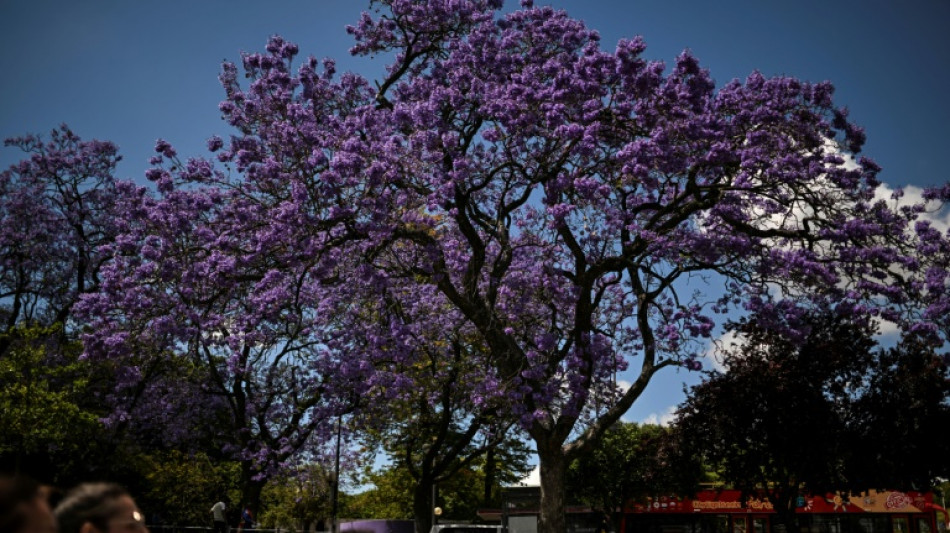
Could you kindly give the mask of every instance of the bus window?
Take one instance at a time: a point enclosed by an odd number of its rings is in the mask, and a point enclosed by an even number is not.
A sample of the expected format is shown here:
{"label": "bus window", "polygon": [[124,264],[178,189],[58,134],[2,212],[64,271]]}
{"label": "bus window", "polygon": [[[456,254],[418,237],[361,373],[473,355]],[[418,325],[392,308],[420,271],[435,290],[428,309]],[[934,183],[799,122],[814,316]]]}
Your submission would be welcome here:
{"label": "bus window", "polygon": [[753,529],[752,533],[768,533],[768,522],[766,518],[762,517],[755,517],[752,519]]}
{"label": "bus window", "polygon": [[[833,515],[828,515],[820,514],[812,517],[812,533],[841,533],[842,529],[841,524],[841,517]],[[906,531],[901,533],[907,533]]]}
{"label": "bus window", "polygon": [[930,520],[927,518],[919,517],[921,518],[917,518],[917,533],[932,533],[932,530]]}
{"label": "bus window", "polygon": [[893,533],[909,533],[909,529],[908,518],[905,516],[894,516],[892,522],[892,528]]}
{"label": "bus window", "polygon": [[817,529],[812,528],[813,517],[804,513],[803,515],[797,517],[798,525],[798,529],[800,533],[819,533]]}
{"label": "bus window", "polygon": [[875,515],[869,516],[852,516],[851,529],[852,533],[890,533],[891,524],[888,516],[884,515],[875,516]]}
{"label": "bus window", "polygon": [[714,518],[714,529],[715,533],[729,533],[729,515],[716,515]]}
{"label": "bus window", "polygon": [[747,533],[747,522],[746,517],[733,517],[733,533]]}

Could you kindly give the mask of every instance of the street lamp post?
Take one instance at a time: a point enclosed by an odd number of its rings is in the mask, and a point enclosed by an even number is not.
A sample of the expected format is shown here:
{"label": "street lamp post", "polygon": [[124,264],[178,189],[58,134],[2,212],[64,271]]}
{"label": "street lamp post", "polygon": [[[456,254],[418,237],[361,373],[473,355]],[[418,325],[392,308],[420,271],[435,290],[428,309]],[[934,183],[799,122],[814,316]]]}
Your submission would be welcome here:
{"label": "street lamp post", "polygon": [[342,419],[342,415],[338,417],[335,457],[335,468],[334,481],[332,495],[332,506],[331,533],[338,533],[338,507],[339,491],[340,469],[341,439]]}

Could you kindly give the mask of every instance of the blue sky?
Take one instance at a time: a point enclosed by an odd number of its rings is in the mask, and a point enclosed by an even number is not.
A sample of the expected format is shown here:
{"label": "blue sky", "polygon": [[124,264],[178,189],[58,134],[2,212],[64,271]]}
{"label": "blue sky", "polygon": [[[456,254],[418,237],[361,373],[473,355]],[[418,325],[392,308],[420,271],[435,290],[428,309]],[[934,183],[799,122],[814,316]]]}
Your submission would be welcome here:
{"label": "blue sky", "polygon": [[[124,157],[118,176],[141,181],[156,138],[168,139],[182,155],[204,155],[205,139],[215,134],[226,137],[230,132],[216,108],[224,96],[217,79],[222,59],[238,60],[242,51],[261,51],[269,36],[277,33],[300,45],[301,54],[336,58],[340,70],[355,70],[373,79],[382,71],[383,63],[350,58],[347,51],[353,42],[344,30],[369,3],[361,0],[168,0],[161,2],[126,0],[0,0],[0,137],[47,132],[65,121],[82,137],[110,140],[118,144]],[[950,0],[885,1],[881,0],[566,0],[543,2],[562,8],[600,32],[604,46],[610,50],[619,38],[642,34],[648,45],[645,57],[670,62],[685,48],[691,49],[720,85],[758,70],[768,75],[788,75],[811,81],[831,80],[837,88],[836,103],[850,107],[852,120],[866,128],[869,139],[864,151],[884,168],[881,177],[892,186],[935,184],[949,179],[942,160],[950,145]],[[660,375],[626,418],[638,421],[661,415],[681,400],[683,379],[694,383],[696,376],[670,370]],[[14,149],[0,149],[0,163],[5,167],[21,157]]]}

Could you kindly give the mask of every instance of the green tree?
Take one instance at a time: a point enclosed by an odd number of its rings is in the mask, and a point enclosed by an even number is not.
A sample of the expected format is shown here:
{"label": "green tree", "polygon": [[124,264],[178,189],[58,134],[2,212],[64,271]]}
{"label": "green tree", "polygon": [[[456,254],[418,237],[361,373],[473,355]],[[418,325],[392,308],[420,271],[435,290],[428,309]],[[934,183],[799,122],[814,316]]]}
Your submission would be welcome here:
{"label": "green tree", "polygon": [[481,469],[483,473],[483,492],[481,496],[481,506],[487,508],[500,508],[502,504],[502,487],[513,485],[526,476],[530,470],[529,459],[531,451],[528,445],[523,441],[513,438],[505,441],[500,445],[489,449],[481,460],[475,462],[475,466]]}
{"label": "green tree", "polygon": [[848,454],[846,416],[872,356],[874,328],[866,322],[857,322],[827,309],[806,315],[800,322],[781,324],[746,321],[732,325],[745,341],[724,351],[725,371],[713,373],[691,390],[687,400],[678,408],[677,438],[685,451],[692,451],[721,473],[723,480],[748,493],[764,490],[776,509],[779,524],[794,528],[794,501],[801,491],[822,492],[841,488],[844,481],[844,461]]}
{"label": "green tree", "polygon": [[[425,503],[426,523],[430,522],[435,506],[443,510],[440,520],[478,521],[477,511],[485,505],[486,480],[493,479],[490,491],[494,499],[489,505],[500,503],[501,483],[512,483],[527,471],[527,452],[522,444],[510,443],[495,449],[494,455],[485,455],[459,468],[439,482],[431,489]],[[418,519],[414,493],[417,483],[405,464],[396,462],[376,472],[368,472],[363,482],[373,485],[372,489],[353,495],[347,511],[363,518]]]}
{"label": "green tree", "polygon": [[852,488],[863,490],[869,487],[884,487],[901,490],[931,490],[942,480],[950,478],[950,441],[946,437],[946,430],[950,425],[950,372],[946,355],[942,356],[931,346],[914,337],[906,337],[895,347],[877,353],[869,369],[866,387],[849,412],[852,457],[849,465],[847,479]]}
{"label": "green tree", "polygon": [[372,485],[372,488],[354,495],[345,513],[363,518],[398,519],[413,519],[413,488],[415,483],[407,468],[391,465],[376,472],[369,472],[364,477],[365,482]]}
{"label": "green tree", "polygon": [[11,336],[11,342],[6,344],[8,350],[0,359],[0,428],[0,469],[24,473],[55,483],[70,483],[94,473],[95,466],[105,464],[97,458],[108,455],[107,432],[100,421],[105,412],[95,396],[102,391],[101,382],[105,379],[104,368],[91,362],[79,360],[80,348],[76,343],[62,343],[59,325],[47,327],[21,325],[0,337]]}
{"label": "green tree", "polygon": [[394,462],[404,468],[411,478],[412,510],[417,533],[426,533],[431,528],[433,491],[437,487],[451,486],[457,476],[468,477],[472,468],[480,470],[479,492],[472,495],[468,502],[476,507],[499,495],[494,486],[505,470],[498,468],[498,454],[508,459],[511,471],[527,471],[526,452],[523,445],[516,444],[513,435],[514,421],[501,419],[498,402],[489,400],[478,392],[486,387],[486,347],[478,343],[476,335],[465,326],[422,318],[438,313],[425,302],[416,307],[398,305],[398,287],[386,288],[385,306],[380,307],[365,301],[362,308],[368,319],[388,323],[395,319],[407,325],[413,348],[410,360],[388,368],[412,387],[402,387],[402,394],[396,397],[386,388],[370,392],[377,395],[364,406],[364,415],[370,419],[370,438],[377,441]]}
{"label": "green tree", "polygon": [[325,526],[332,510],[332,486],[334,473],[318,463],[308,463],[299,467],[294,471],[271,479],[262,491],[261,510],[257,517],[261,527],[285,530],[289,529],[308,531],[313,524],[321,524]]}
{"label": "green tree", "polygon": [[209,509],[220,495],[228,495],[229,501],[237,501],[231,497],[239,494],[238,482],[240,478],[239,465],[235,462],[212,461],[207,454],[201,452],[187,453],[177,450],[140,453],[131,459],[141,479],[138,501],[141,507],[148,510],[150,523],[159,523],[179,525],[207,525],[210,520]]}
{"label": "green tree", "polygon": [[577,458],[569,465],[566,481],[566,493],[577,495],[578,503],[586,504],[614,520],[618,529],[620,515],[613,510],[622,509],[630,499],[666,493],[679,494],[690,494],[705,478],[701,463],[692,457],[678,452],[667,428],[656,425],[620,422],[608,430],[603,437],[591,450]]}

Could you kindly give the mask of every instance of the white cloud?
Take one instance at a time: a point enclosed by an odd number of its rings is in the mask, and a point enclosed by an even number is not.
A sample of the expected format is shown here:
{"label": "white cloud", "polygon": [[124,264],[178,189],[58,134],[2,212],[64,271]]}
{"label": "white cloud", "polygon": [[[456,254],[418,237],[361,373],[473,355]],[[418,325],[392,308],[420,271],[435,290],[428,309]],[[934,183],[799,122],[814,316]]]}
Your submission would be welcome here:
{"label": "white cloud", "polygon": [[734,331],[727,331],[718,338],[711,341],[710,342],[703,356],[715,370],[722,372],[727,371],[723,364],[723,355],[725,350],[734,351],[738,347],[743,345],[745,341],[741,335]]}
{"label": "white cloud", "polygon": [[879,328],[879,332],[877,336],[879,339],[897,337],[900,332],[900,327],[893,322],[877,318],[875,318]]}
{"label": "white cloud", "polygon": [[676,406],[668,406],[666,410],[660,413],[654,413],[649,415],[640,422],[643,424],[649,424],[667,427],[675,420],[675,414]]}
{"label": "white cloud", "polygon": [[616,386],[621,393],[625,393],[631,386],[633,384],[629,381],[621,379],[616,380]]}
{"label": "white cloud", "polygon": [[[933,227],[943,233],[947,233],[950,228],[950,209],[946,208],[939,210],[933,210],[921,214],[920,219],[930,222]],[[911,185],[903,188],[903,196],[897,200],[896,206],[907,206],[924,202],[923,197],[924,190],[919,187]],[[882,184],[875,192],[875,199],[893,202],[892,196],[896,190],[886,184]]]}
{"label": "white cloud", "polygon": [[540,486],[540,466],[536,465],[528,475],[524,478],[517,482],[515,486]]}

